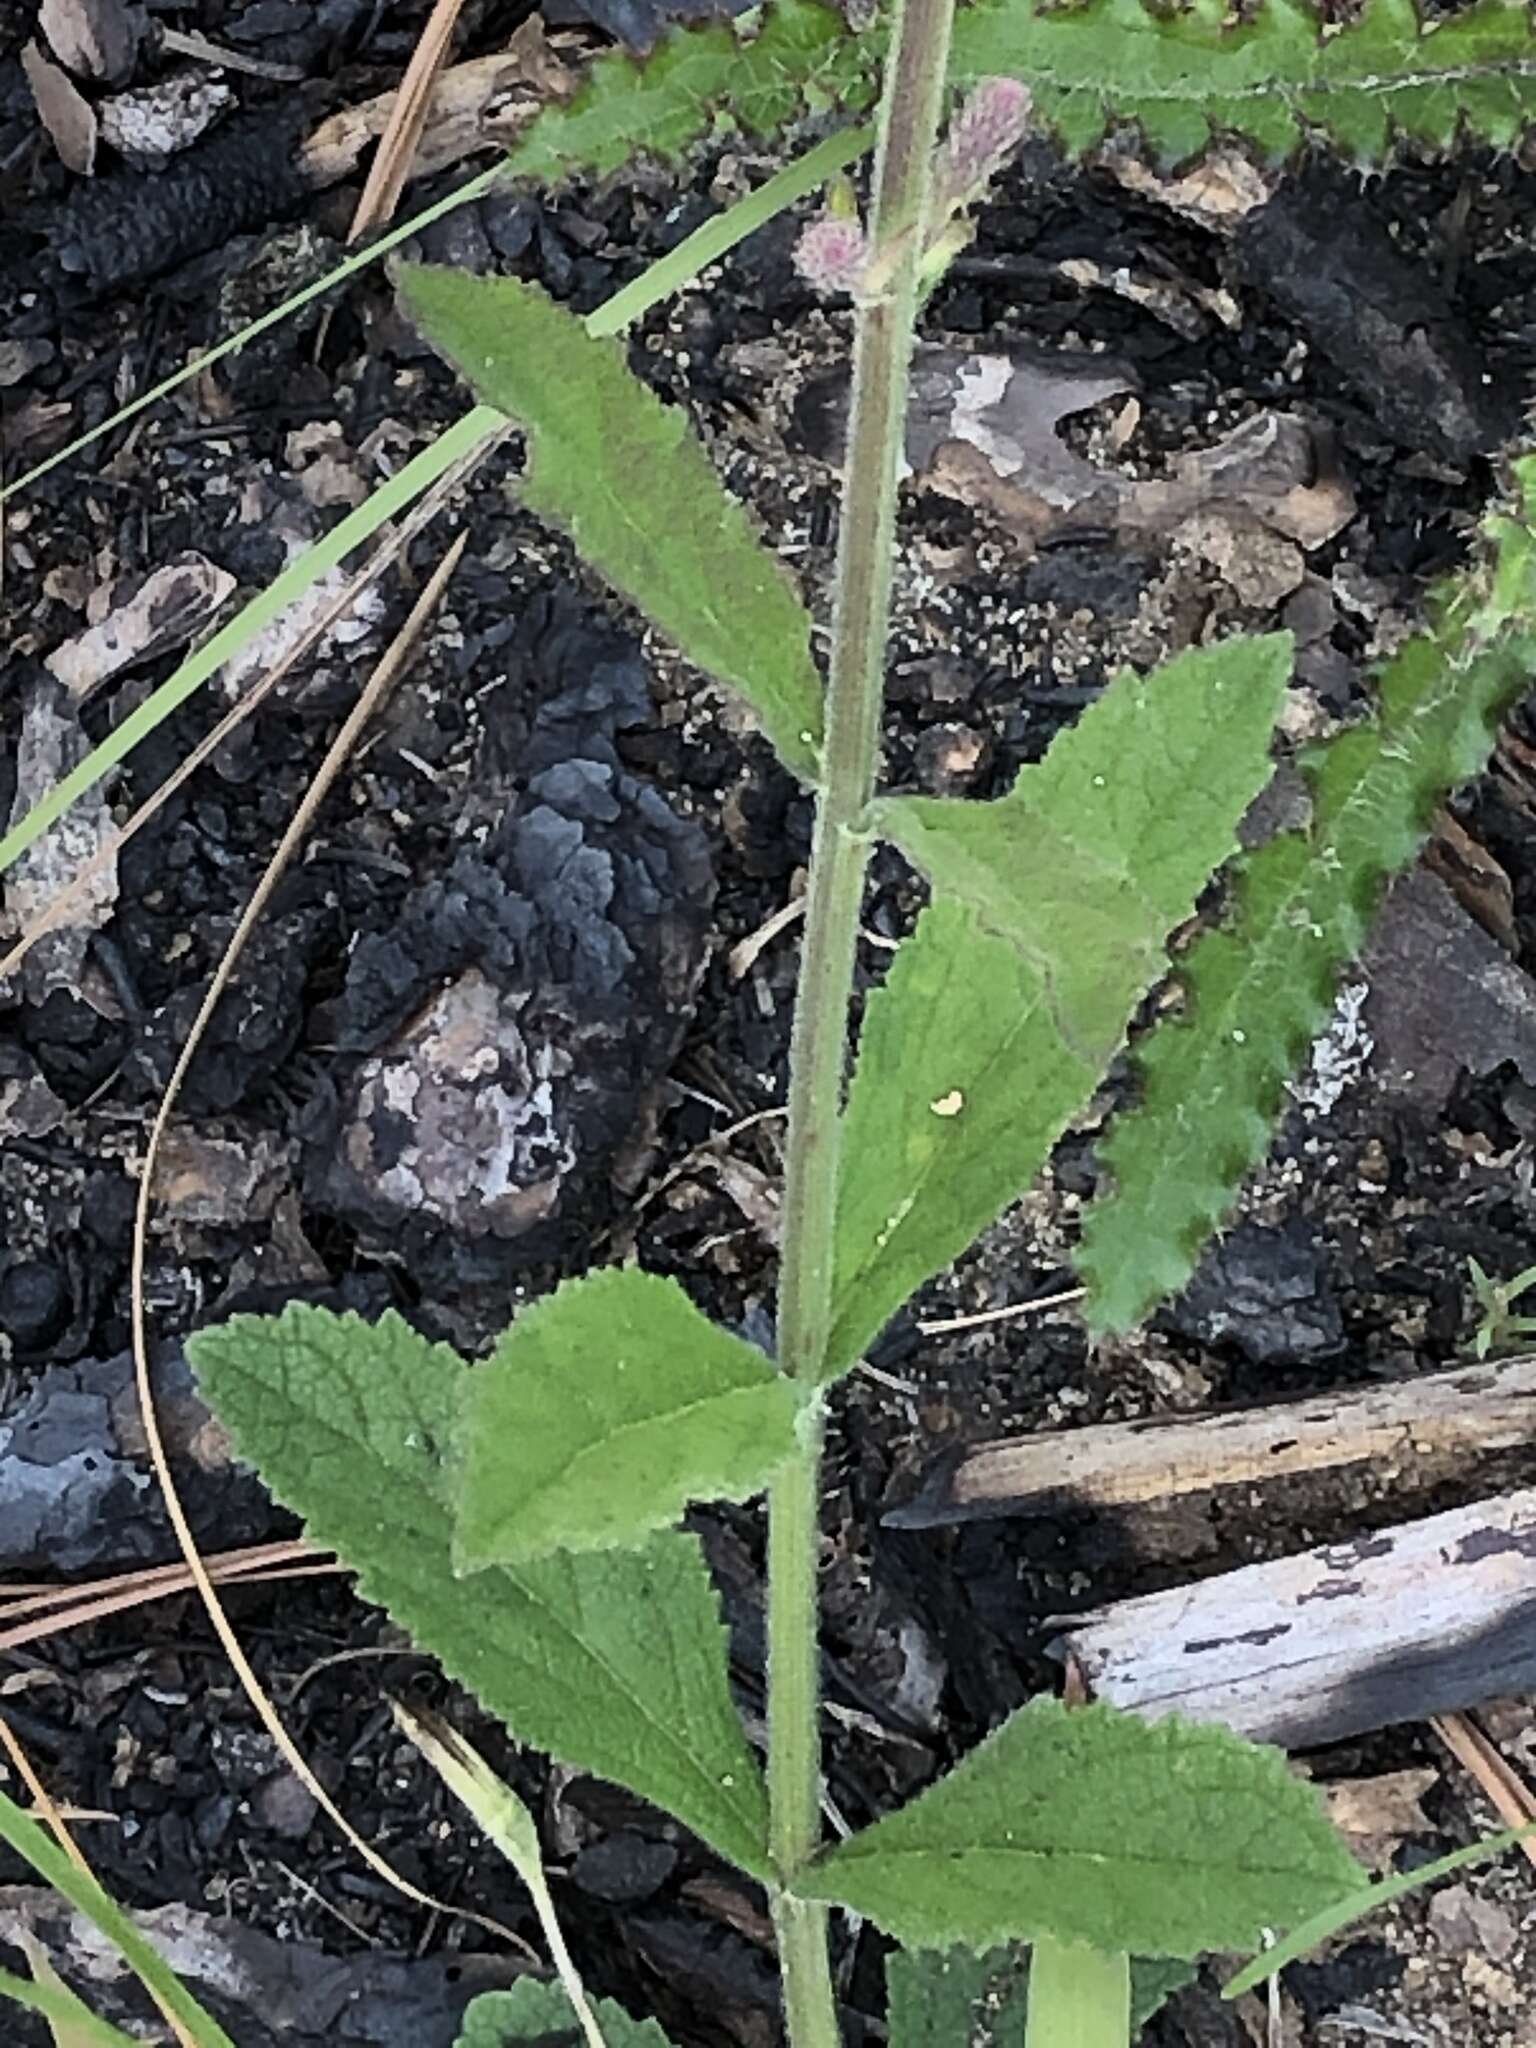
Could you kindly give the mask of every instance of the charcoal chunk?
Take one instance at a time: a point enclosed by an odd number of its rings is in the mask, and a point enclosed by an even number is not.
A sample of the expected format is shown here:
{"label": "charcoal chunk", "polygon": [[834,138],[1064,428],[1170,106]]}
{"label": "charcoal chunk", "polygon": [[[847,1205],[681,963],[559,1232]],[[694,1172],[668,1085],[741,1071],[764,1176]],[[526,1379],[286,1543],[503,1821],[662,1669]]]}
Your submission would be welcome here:
{"label": "charcoal chunk", "polygon": [[1301,327],[1313,349],[1330,364],[1385,434],[1401,445],[1462,466],[1512,433],[1518,418],[1518,395],[1509,381],[1491,378],[1483,353],[1425,264],[1412,262],[1399,249],[1352,179],[1320,165],[1296,181],[1286,180],[1275,197],[1242,222],[1235,248],[1241,272]]}
{"label": "charcoal chunk", "polygon": [[1295,1365],[1338,1353],[1344,1342],[1342,1312],[1328,1280],[1324,1259],[1307,1231],[1299,1226],[1270,1229],[1243,1222],[1212,1247],[1186,1291],[1167,1313],[1176,1330],[1206,1343],[1233,1343],[1255,1366]]}
{"label": "charcoal chunk", "polygon": [[342,994],[324,1021],[333,1056],[329,1089],[311,1108],[305,1153],[307,1198],[352,1227],[365,1247],[407,1258],[423,1283],[484,1281],[563,1250],[582,1201],[634,1180],[667,1070],[681,1042],[702,968],[715,879],[704,834],[622,765],[617,735],[652,718],[646,672],[633,643],[565,597],[533,605],[508,648],[508,679],[492,696],[473,806],[484,835],[409,896],[394,922],[357,940]]}
{"label": "charcoal chunk", "polygon": [[95,293],[104,293],[158,276],[239,236],[290,216],[306,202],[310,189],[296,162],[292,124],[265,115],[240,118],[176,157],[155,175],[125,175],[96,182],[62,208],[43,231],[60,269]]}

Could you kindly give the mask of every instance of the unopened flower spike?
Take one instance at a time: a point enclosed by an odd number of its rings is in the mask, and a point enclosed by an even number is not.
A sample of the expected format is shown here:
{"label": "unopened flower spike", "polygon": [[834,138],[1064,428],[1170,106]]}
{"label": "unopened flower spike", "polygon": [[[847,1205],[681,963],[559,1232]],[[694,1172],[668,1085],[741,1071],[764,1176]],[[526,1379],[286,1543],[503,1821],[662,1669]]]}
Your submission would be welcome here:
{"label": "unopened flower spike", "polygon": [[1008,76],[982,80],[957,113],[939,150],[935,181],[935,207],[942,217],[978,196],[1006,162],[1027,132],[1032,102],[1027,86]]}
{"label": "unopened flower spike", "polygon": [[935,153],[932,192],[920,277],[920,288],[926,299],[952,263],[973,240],[975,229],[967,211],[981,196],[1027,132],[1032,101],[1028,89],[1016,79],[999,77],[982,80],[954,117],[947,136]]}

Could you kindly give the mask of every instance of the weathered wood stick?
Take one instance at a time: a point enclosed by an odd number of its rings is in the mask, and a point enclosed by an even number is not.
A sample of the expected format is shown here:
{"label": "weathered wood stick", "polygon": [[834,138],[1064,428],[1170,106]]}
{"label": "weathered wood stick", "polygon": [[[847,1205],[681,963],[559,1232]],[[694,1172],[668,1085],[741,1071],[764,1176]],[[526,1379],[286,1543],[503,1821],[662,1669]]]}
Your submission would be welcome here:
{"label": "weathered wood stick", "polygon": [[1374,1728],[1459,1711],[1498,1696],[1536,1689],[1536,1492],[1524,1491],[1123,1603],[1075,1620],[1051,1650],[1070,1659],[1093,1697],[1152,1718],[1175,1712],[1293,1749],[1336,1740]]}
{"label": "weathered wood stick", "polygon": [[1536,1357],[1523,1357],[1270,1406],[1097,1426],[990,1441],[952,1453],[927,1476],[915,1498],[885,1514],[890,1527],[921,1528],[1011,1514],[1043,1514],[1071,1507],[1108,1508],[1162,1500],[1188,1493],[1369,1461],[1387,1467],[1431,1454],[1490,1451],[1536,1440]]}

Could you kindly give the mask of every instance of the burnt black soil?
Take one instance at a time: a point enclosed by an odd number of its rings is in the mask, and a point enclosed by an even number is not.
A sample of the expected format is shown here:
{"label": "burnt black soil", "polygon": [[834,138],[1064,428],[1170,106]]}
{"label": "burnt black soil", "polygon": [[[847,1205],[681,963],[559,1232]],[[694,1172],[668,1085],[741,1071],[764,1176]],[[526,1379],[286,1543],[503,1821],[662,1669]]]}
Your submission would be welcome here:
{"label": "burnt black soil", "polygon": [[[117,911],[86,941],[73,985],[14,984],[0,1016],[4,1076],[56,1108],[8,1121],[0,1170],[0,1328],[14,1397],[50,1368],[124,1350],[132,1177],[167,1069],[236,919],[372,658],[454,532],[470,543],[426,644],[284,882],[183,1096],[204,1198],[160,1219],[147,1292],[159,1338],[292,1295],[404,1312],[472,1353],[558,1276],[632,1252],[733,1327],[767,1330],[777,1126],[767,1119],[711,1150],[713,1136],[781,1103],[796,946],[791,931],[736,974],[730,955],[791,897],[808,849],[809,804],[731,708],[643,634],[517,504],[507,458],[478,476],[382,589],[370,634],[328,646],[176,795],[121,860]],[[1361,701],[1364,668],[1420,615],[1427,583],[1462,560],[1536,365],[1536,173],[1474,152],[1364,180],[1309,168],[1234,243],[1036,149],[984,212],[978,241],[926,313],[932,339],[1104,351],[1134,371],[1141,409],[1115,459],[1145,474],[1268,406],[1307,414],[1358,503],[1279,613],[1248,605],[1198,556],[1068,530],[1022,563],[969,511],[930,495],[908,501],[886,748],[892,786],[999,792],[1127,657],[1142,663],[1232,628],[1302,627],[1296,730],[1319,730]],[[1438,1367],[1461,1357],[1470,1329],[1467,1257],[1502,1275],[1529,1262],[1534,1081],[1506,1060],[1427,1101],[1367,1073],[1332,1106],[1293,1113],[1229,1243],[1248,1313],[1216,1318],[1197,1289],[1135,1341],[1091,1356],[1070,1310],[934,1337],[919,1322],[1068,1288],[1076,1211],[1093,1186],[1092,1125],[1065,1141],[1053,1176],[888,1332],[840,1403],[825,1504],[832,1801],[853,1827],[923,1783],[1029,1692],[1058,1678],[1044,1651],[1052,1616],[1488,1494],[1528,1474],[1529,1460],[1434,1474],[1414,1493],[1334,1480],[1117,1524],[1018,1519],[918,1534],[879,1523],[944,1449],[1003,1430],[1256,1399]],[[390,1723],[388,1696],[447,1704],[539,1809],[570,1939],[590,1982],[690,2042],[770,2042],[776,1995],[760,1896],[629,1796],[516,1755],[341,1581],[319,1579],[232,1595],[244,1640],[300,1742],[359,1828],[419,1886],[538,1936],[517,1884],[458,1820]],[[196,552],[255,590],[338,511],[311,467],[321,456],[369,487],[463,411],[463,391],[404,324],[377,269],[335,296],[326,323],[291,323],[43,478],[7,514],[0,798],[8,811],[22,714],[46,656],[83,629],[90,594]],[[194,1602],[179,1598],[7,1655],[6,1711],[59,1798],[112,1819],[81,1830],[100,1877],[131,1906],[183,1903],[346,1957],[379,1947],[459,1962],[488,1937],[406,1905],[339,1846],[274,1761]],[[316,195],[269,169],[219,246],[194,254],[117,234],[114,195],[83,197],[42,138],[15,56],[0,49],[0,272],[8,471],[14,475],[334,259],[356,187]],[[538,960],[545,1042],[583,1059],[591,1096],[576,1127],[550,1132],[550,1213],[517,1241],[397,1219],[335,1163],[359,1066],[452,975],[497,971],[498,949]],[[691,413],[824,617],[837,479],[799,446],[795,394],[846,360],[848,321],[797,282],[780,221],[633,336],[634,367]],[[717,145],[676,175],[648,169],[544,200],[511,191],[449,216],[418,253],[537,280],[578,311],[594,307],[773,162]],[[1339,2008],[1387,2010],[1465,2041],[1528,2040],[1517,1958],[1466,1990],[1412,1908],[1300,1982],[1296,2041],[1326,2041]],[[305,69],[302,122],[396,82],[426,7],[311,9],[232,1],[198,26]],[[1536,964],[1536,720],[1519,708],[1492,771],[1454,809],[1511,885],[1503,934],[1522,968]],[[701,1517],[731,1618],[743,1704],[762,1699],[755,1515]],[[110,798],[124,818],[207,732],[226,701],[204,690],[133,753]],[[246,150],[286,163],[295,95],[233,74]],[[872,976],[921,900],[911,875],[883,856],[866,915]],[[1328,1779],[1442,1760],[1413,1727],[1315,1758]],[[1192,314],[1176,329],[1141,304],[1065,277],[1072,259],[1166,285]],[[1449,1778],[1399,1857],[1422,1860],[1485,1818]],[[630,877],[599,915],[547,881],[561,846]],[[82,714],[98,740],[175,664],[166,652],[110,683]],[[850,2025],[879,2021],[879,1945],[867,1931],[841,1959]],[[1164,2044],[1246,2042],[1237,2020],[1198,1996],[1153,2031]],[[463,54],[501,47],[516,10],[470,6]],[[1113,409],[1070,424],[1074,444],[1103,452]],[[614,932],[634,941],[644,973],[613,969]],[[616,796],[600,818],[580,794],[595,773]]]}

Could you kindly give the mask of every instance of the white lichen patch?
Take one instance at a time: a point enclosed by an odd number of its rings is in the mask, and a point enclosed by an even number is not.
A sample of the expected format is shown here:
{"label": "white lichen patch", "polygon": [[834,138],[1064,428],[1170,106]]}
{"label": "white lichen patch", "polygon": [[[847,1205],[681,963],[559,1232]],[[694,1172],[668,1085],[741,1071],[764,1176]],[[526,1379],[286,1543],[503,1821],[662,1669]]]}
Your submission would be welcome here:
{"label": "white lichen patch", "polygon": [[1365,1074],[1375,1042],[1364,1021],[1363,1010],[1370,989],[1363,981],[1348,985],[1341,991],[1328,1029],[1314,1042],[1307,1072],[1287,1085],[1294,1100],[1304,1108],[1318,1115],[1327,1115],[1348,1089]]}

